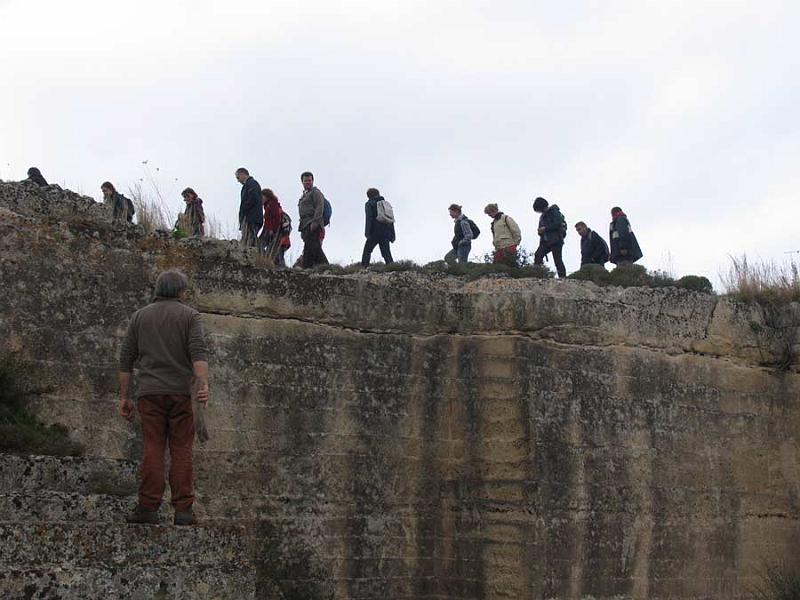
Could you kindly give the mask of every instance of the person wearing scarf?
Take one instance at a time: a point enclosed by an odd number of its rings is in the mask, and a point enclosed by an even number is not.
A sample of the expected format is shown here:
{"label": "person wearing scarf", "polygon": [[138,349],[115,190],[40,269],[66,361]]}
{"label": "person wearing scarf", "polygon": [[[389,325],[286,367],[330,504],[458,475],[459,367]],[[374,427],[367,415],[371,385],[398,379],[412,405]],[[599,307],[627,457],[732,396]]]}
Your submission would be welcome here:
{"label": "person wearing scarf", "polygon": [[617,265],[627,264],[631,264],[642,258],[643,254],[627,217],[620,207],[613,207],[611,210],[612,220],[610,226],[610,232],[611,262]]}

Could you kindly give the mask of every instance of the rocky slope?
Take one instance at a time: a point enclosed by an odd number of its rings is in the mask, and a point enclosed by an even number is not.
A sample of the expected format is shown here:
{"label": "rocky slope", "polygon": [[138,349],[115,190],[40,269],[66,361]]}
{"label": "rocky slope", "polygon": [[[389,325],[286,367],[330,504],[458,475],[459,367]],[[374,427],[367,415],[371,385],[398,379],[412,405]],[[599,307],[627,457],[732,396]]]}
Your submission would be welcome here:
{"label": "rocky slope", "polygon": [[[238,598],[255,568],[254,593],[259,598],[633,598],[742,599],[764,562],[798,555],[798,392],[796,306],[776,311],[676,289],[601,288],[586,282],[486,279],[473,282],[409,273],[334,276],[259,268],[257,258],[224,241],[168,241],[131,226],[112,227],[104,207],[59,189],[0,183],[0,337],[3,350],[16,350],[32,362],[46,390],[35,405],[43,419],[64,424],[87,446],[90,460],[134,460],[138,450],[137,431],[115,415],[115,359],[128,315],[148,301],[155,275],[163,268],[181,266],[193,280],[192,302],[202,313],[212,347],[212,403],[207,414],[213,439],[196,449],[198,511],[222,532],[175,532],[168,526],[160,574],[187,559],[217,597]],[[19,540],[18,550],[2,557],[11,574],[0,585],[22,585],[42,561],[29,521],[48,536],[103,548],[102,554],[142,556],[145,547],[158,548],[162,538],[122,541],[117,498],[94,498],[81,484],[54,498],[45,485],[33,484],[42,499],[26,503],[6,499],[5,536]],[[88,563],[70,550],[64,564],[84,570],[84,588],[114,589],[124,561]],[[225,552],[215,535],[233,536],[224,573],[241,564],[241,579],[227,579],[203,568],[204,543]],[[139,587],[155,594],[163,582],[176,597],[195,597],[186,585],[155,575]],[[110,525],[69,534],[53,515],[73,515],[80,521],[102,520]],[[246,527],[252,543],[242,542],[222,525]]]}

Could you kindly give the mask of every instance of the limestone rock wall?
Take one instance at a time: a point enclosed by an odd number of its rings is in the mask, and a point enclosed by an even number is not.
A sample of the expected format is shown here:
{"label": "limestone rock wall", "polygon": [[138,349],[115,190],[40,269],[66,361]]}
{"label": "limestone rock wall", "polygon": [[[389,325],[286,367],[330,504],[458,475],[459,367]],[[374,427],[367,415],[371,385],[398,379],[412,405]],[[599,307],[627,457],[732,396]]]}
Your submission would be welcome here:
{"label": "limestone rock wall", "polygon": [[259,598],[477,598],[714,599],[743,598],[764,562],[794,558],[799,549],[798,378],[795,365],[781,372],[769,365],[790,364],[797,347],[794,306],[780,316],[713,296],[672,289],[599,288],[590,283],[487,279],[473,282],[407,273],[331,276],[258,268],[256,258],[223,241],[172,241],[145,235],[135,227],[111,228],[104,208],[70,194],[0,182],[0,340],[34,361],[47,388],[37,407],[43,418],[68,425],[95,456],[135,459],[138,450],[137,431],[116,416],[116,354],[129,314],[147,302],[154,277],[162,267],[179,266],[192,276],[193,303],[202,313],[212,349],[212,404],[207,412],[212,441],[196,448],[199,509],[205,517],[245,522],[254,535]]}

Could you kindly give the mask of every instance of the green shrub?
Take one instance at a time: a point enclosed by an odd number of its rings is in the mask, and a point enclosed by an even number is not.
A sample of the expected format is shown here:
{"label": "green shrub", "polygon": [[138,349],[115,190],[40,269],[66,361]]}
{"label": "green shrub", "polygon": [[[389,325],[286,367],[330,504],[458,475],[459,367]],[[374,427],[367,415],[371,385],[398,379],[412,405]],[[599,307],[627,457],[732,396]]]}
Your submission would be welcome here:
{"label": "green shrub", "polygon": [[676,286],[682,288],[693,291],[708,293],[713,293],[713,285],[705,276],[687,275],[682,277],[676,282]]}
{"label": "green shrub", "polygon": [[580,270],[569,275],[569,279],[591,281],[598,285],[603,286],[613,285],[623,287],[646,287],[655,288],[672,286],[698,292],[713,293],[712,283],[705,277],[692,275],[688,275],[676,280],[663,271],[647,271],[645,267],[640,265],[631,264],[629,265],[621,265],[610,271],[599,265],[583,265]]}
{"label": "green shrub", "polygon": [[70,439],[66,428],[60,425],[48,426],[42,423],[29,411],[28,404],[32,392],[24,377],[26,367],[15,356],[2,356],[0,360],[0,451],[26,453],[56,455],[80,455],[83,450],[80,444]]}

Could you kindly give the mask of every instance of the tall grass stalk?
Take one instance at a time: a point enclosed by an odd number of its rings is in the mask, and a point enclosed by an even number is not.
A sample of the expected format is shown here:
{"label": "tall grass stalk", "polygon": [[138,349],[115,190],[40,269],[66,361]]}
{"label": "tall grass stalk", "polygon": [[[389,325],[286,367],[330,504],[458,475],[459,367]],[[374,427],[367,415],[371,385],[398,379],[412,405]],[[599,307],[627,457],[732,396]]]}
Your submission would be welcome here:
{"label": "tall grass stalk", "polygon": [[141,225],[147,233],[152,233],[158,230],[171,230],[176,218],[172,213],[160,194],[156,195],[151,194],[144,190],[143,186],[138,182],[129,187],[128,191],[135,208],[137,223]]}
{"label": "tall grass stalk", "polygon": [[746,255],[740,256],[731,256],[728,270],[720,273],[720,279],[727,293],[742,300],[750,302],[785,302],[800,301],[800,266],[794,260],[783,263],[760,260],[756,261],[748,259]]}

